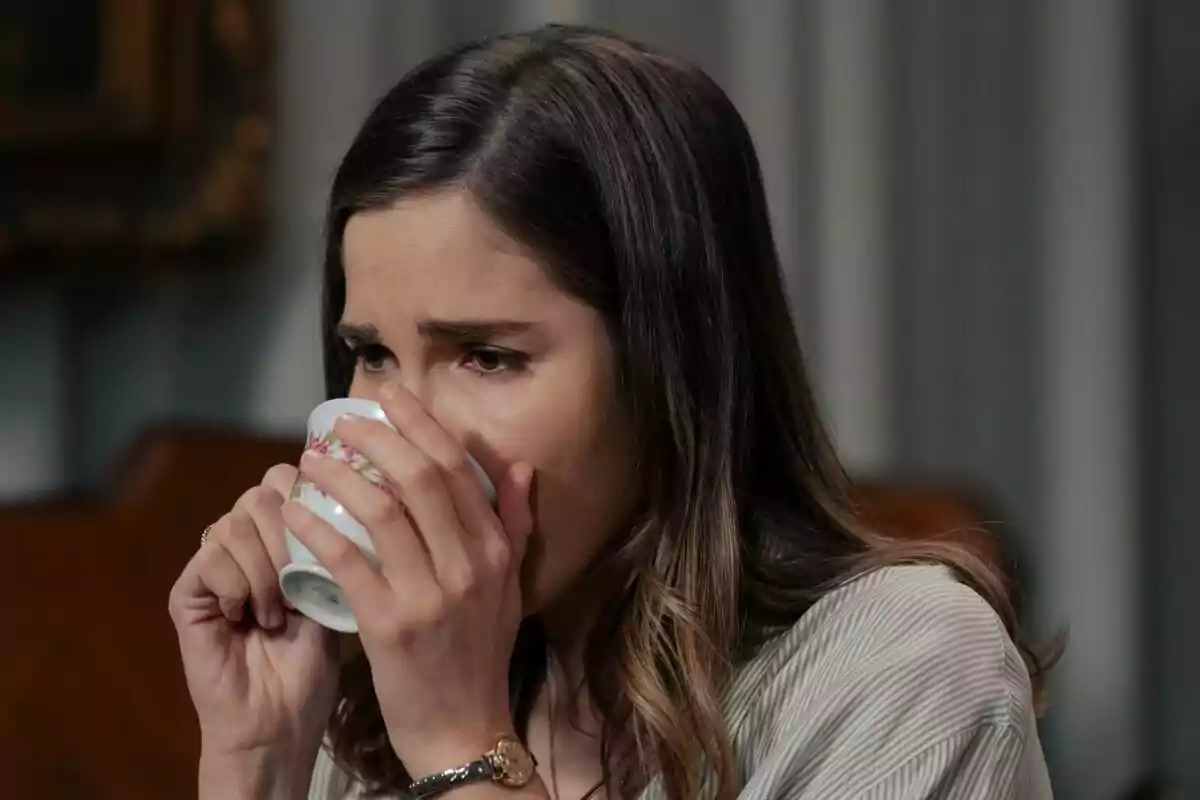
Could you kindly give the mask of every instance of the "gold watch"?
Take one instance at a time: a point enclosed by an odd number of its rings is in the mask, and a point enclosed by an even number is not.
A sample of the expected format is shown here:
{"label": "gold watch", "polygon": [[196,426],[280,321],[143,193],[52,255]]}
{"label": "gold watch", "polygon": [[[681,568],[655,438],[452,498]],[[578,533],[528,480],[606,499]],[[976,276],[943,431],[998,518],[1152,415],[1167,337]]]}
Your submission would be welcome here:
{"label": "gold watch", "polygon": [[526,786],[533,778],[537,764],[536,760],[518,738],[505,734],[497,737],[496,744],[476,761],[419,779],[408,786],[407,795],[415,800],[426,800],[437,797],[461,785],[487,779],[505,787],[518,788]]}

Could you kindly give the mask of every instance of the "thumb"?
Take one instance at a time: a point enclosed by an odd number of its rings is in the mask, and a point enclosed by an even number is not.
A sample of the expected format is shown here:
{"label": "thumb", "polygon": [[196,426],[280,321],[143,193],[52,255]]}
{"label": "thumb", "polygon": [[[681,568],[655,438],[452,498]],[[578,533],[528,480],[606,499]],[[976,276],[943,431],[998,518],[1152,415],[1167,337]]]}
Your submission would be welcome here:
{"label": "thumb", "polygon": [[527,464],[517,463],[510,468],[502,480],[498,493],[498,514],[503,527],[509,539],[514,564],[519,564],[523,558],[526,546],[534,526],[532,504],[534,469]]}

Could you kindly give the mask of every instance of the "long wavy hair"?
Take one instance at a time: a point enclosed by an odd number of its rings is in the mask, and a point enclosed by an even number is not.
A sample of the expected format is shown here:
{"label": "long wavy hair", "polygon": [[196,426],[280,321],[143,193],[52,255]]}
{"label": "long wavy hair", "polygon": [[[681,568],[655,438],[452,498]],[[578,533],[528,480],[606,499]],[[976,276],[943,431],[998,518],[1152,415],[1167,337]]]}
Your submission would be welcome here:
{"label": "long wavy hair", "polygon": [[[346,221],[357,212],[390,207],[402,198],[452,187],[469,192],[499,228],[534,252],[556,284],[600,313],[617,356],[621,394],[636,428],[643,501],[629,530],[617,533],[598,567],[610,571],[612,592],[588,642],[586,689],[602,716],[603,785],[615,796],[627,795],[653,772],[671,800],[691,800],[703,790],[731,799],[738,789],[721,699],[734,671],[768,639],[789,627],[825,592],[856,575],[882,565],[915,562],[947,563],[992,605],[1015,640],[1019,636],[1009,590],[1002,572],[969,548],[942,541],[902,542],[871,531],[858,520],[847,497],[848,483],[820,421],[788,308],[757,158],[742,118],[714,81],[689,63],[603,31],[556,25],[464,44],[420,64],[383,97],[364,124],[337,171],[328,208],[323,327],[327,394],[346,396],[355,361],[334,330],[346,302],[342,247]],[[365,658],[343,668],[341,696],[329,730],[334,758],[374,792],[403,790],[410,779],[390,747]],[[510,667],[513,716],[523,736],[534,697],[546,678],[546,643],[535,619],[523,623]],[[1042,666],[1028,653],[1035,686]]]}

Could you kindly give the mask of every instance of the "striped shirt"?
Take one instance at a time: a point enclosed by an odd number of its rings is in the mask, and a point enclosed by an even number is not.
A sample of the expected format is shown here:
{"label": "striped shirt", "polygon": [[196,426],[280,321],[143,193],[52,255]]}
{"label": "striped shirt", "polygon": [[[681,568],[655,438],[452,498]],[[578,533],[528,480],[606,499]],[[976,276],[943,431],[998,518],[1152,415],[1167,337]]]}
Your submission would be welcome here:
{"label": "striped shirt", "polygon": [[[942,566],[898,566],[879,569],[849,582],[823,597],[788,631],[775,638],[737,672],[726,698],[726,717],[736,757],[740,800],[927,800],[1042,800],[1052,793],[1034,719],[1029,678],[1024,663],[996,614],[985,601]],[[345,800],[358,794],[352,782],[323,751],[316,765],[309,800]],[[641,800],[664,800],[660,785],[652,780]]]}

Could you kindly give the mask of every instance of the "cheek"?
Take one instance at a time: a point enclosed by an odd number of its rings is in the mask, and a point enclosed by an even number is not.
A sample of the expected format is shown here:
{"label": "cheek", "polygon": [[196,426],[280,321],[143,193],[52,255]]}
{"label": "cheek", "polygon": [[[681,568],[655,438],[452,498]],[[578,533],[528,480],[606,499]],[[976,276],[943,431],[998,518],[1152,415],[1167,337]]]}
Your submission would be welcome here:
{"label": "cheek", "polygon": [[513,418],[507,418],[503,438],[489,439],[497,445],[496,455],[506,463],[523,460],[536,468],[534,506],[535,532],[523,570],[523,582],[531,613],[560,595],[591,565],[600,550],[628,519],[635,493],[631,439],[624,424],[615,419],[612,401],[578,397],[571,408],[546,409],[516,424]]}
{"label": "cheek", "polygon": [[629,479],[628,460],[613,445],[614,439],[598,441],[589,449],[587,459],[554,471],[544,471],[538,475],[535,500],[535,534],[523,572],[523,586],[535,609],[543,607],[570,587],[594,562],[600,552],[613,537],[622,535],[622,527],[628,520],[634,495]]}

